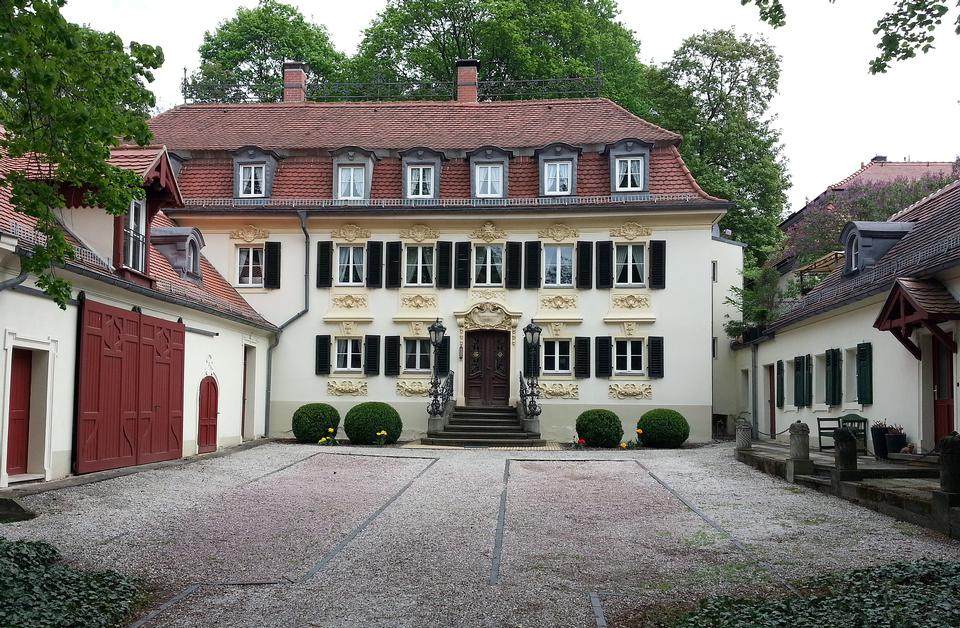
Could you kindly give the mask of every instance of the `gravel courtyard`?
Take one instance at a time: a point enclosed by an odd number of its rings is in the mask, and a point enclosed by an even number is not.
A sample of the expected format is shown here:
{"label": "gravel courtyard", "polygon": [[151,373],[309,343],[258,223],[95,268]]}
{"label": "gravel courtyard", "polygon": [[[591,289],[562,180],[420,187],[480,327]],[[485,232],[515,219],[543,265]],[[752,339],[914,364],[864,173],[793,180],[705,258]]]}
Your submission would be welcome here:
{"label": "gravel courtyard", "polygon": [[156,604],[135,626],[635,626],[644,609],[720,593],[783,592],[791,579],[898,559],[960,559],[960,543],[839,500],[785,483],[735,462],[730,444],[675,451],[525,451],[334,448],[269,443],[231,455],[26,497],[22,501],[40,514],[35,520],[0,527],[0,535],[13,539],[42,539],[54,543],[71,560],[90,568],[110,568],[142,577],[156,594]]}

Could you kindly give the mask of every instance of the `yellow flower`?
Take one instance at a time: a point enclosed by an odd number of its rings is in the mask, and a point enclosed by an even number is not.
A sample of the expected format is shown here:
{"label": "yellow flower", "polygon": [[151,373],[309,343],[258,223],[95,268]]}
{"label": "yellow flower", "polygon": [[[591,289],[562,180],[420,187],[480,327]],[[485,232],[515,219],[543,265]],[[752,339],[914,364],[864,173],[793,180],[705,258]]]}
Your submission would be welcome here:
{"label": "yellow flower", "polygon": [[638,428],[635,430],[638,435],[642,435],[643,434],[643,430],[640,428]]}
{"label": "yellow flower", "polygon": [[620,448],[622,449],[626,449],[627,447],[627,443],[625,442],[621,442],[620,444]]}
{"label": "yellow flower", "polygon": [[327,437],[322,437],[319,442],[319,443],[323,443],[327,441]]}
{"label": "yellow flower", "polygon": [[331,427],[327,429],[329,433],[334,433],[335,431],[335,429]]}

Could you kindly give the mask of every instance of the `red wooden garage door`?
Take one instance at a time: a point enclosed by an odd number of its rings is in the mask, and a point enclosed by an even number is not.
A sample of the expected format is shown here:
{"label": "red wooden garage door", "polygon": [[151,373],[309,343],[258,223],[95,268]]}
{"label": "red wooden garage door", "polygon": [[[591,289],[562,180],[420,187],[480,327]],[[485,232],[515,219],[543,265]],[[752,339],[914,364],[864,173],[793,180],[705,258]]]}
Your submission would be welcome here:
{"label": "red wooden garage door", "polygon": [[182,454],[184,325],[83,299],[79,344],[78,403],[75,471],[84,473],[177,458]]}

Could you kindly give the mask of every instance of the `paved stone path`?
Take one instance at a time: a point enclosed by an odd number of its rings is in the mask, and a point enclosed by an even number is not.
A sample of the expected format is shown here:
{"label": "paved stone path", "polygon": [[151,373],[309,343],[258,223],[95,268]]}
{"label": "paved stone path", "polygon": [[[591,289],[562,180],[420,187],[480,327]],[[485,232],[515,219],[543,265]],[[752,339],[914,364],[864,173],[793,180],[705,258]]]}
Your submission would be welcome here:
{"label": "paved stone path", "polygon": [[845,502],[785,483],[735,462],[729,444],[677,451],[599,452],[338,448],[269,444],[223,457],[30,496],[23,501],[41,514],[37,519],[0,528],[7,538],[44,539],[56,544],[68,559],[91,568],[112,568],[144,578],[157,595],[157,604],[137,622],[137,626],[635,626],[639,614],[658,604],[694,600],[717,593],[784,591],[789,580],[831,570],[875,564],[896,558],[960,558],[960,543]]}

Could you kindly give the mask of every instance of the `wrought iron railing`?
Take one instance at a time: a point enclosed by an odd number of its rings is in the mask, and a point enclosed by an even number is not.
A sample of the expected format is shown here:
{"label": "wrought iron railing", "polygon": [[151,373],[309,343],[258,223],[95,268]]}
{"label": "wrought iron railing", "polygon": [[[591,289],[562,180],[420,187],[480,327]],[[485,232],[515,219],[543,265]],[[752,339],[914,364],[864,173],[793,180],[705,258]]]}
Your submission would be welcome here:
{"label": "wrought iron railing", "polygon": [[401,101],[452,100],[455,96],[455,86],[453,81],[423,82],[330,82],[310,79],[307,84],[307,99],[311,101],[330,102],[359,101]]}
{"label": "wrought iron railing", "polygon": [[529,383],[521,370],[519,377],[519,391],[520,403],[524,411],[524,415],[528,418],[534,418],[541,414],[542,409],[537,400],[540,398],[539,384],[536,378],[529,378]]}
{"label": "wrought iron railing", "polygon": [[448,371],[442,382],[438,375],[432,379],[430,393],[431,401],[428,407],[428,415],[436,417],[442,416],[447,405],[453,397],[454,393],[454,371]]}
{"label": "wrought iron railing", "polygon": [[507,80],[503,81],[491,80],[478,81],[478,96],[480,100],[495,100],[545,99],[600,97],[603,87],[602,75],[598,74],[594,76],[553,79],[525,80]]}

